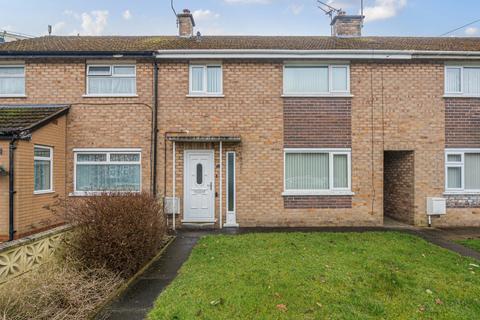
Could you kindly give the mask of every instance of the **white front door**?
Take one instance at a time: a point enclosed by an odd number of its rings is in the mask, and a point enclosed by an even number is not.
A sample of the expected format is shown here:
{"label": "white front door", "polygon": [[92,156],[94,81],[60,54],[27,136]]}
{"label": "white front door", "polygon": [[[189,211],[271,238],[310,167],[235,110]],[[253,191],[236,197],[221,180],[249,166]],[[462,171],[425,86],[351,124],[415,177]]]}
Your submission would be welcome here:
{"label": "white front door", "polygon": [[184,177],[184,220],[189,221],[194,221],[205,222],[214,220],[214,199],[215,195],[214,180],[214,154],[213,150],[186,150],[184,156],[184,166],[185,170]]}

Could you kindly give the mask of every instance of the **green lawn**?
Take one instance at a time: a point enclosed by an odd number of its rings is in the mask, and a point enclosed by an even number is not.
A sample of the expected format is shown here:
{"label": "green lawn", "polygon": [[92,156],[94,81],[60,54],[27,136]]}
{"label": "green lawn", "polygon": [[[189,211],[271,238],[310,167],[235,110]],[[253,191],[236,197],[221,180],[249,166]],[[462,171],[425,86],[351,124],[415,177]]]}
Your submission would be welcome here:
{"label": "green lawn", "polygon": [[457,241],[458,243],[475,250],[480,252],[480,239],[467,239],[465,240],[459,240]]}
{"label": "green lawn", "polygon": [[154,308],[149,314],[149,319],[450,319],[478,319],[480,314],[480,270],[476,265],[480,262],[468,259],[430,244],[417,237],[393,233],[266,233],[231,236],[224,235],[210,236],[201,239],[173,282],[158,298]]}

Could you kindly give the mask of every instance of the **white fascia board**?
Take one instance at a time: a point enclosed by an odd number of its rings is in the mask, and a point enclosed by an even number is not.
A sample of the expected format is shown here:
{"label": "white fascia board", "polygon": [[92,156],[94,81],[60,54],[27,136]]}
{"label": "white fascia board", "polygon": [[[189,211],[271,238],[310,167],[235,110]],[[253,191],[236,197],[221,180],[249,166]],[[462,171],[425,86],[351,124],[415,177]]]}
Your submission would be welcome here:
{"label": "white fascia board", "polygon": [[214,58],[221,59],[236,58],[259,59],[343,59],[349,60],[356,59],[404,60],[419,59],[480,59],[480,51],[430,51],[408,50],[273,50],[229,49],[204,49],[190,50],[157,50],[156,59],[210,59]]}

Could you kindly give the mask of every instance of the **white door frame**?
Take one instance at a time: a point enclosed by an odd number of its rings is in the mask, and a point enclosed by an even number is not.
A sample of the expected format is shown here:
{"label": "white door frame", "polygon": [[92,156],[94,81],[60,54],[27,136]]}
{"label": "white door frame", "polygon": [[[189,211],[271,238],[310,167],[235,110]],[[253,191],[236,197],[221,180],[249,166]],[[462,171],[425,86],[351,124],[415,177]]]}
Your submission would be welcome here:
{"label": "white door frame", "polygon": [[[183,222],[215,222],[215,166],[214,149],[189,149],[184,151],[184,168],[183,172],[184,198],[184,217]],[[204,218],[197,219],[195,218],[189,217],[187,212],[189,208],[187,201],[188,190],[189,186],[187,180],[189,177],[187,167],[188,169],[189,154],[194,154],[197,153],[209,154],[211,162],[212,189],[211,194],[211,206],[210,210],[211,212],[210,217],[206,219]]]}

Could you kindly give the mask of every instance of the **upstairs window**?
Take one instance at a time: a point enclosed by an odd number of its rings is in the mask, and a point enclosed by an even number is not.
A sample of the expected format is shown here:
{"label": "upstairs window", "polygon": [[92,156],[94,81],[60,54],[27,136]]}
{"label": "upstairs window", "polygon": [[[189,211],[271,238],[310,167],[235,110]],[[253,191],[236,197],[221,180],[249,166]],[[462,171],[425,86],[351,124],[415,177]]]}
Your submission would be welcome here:
{"label": "upstairs window", "polygon": [[284,95],[297,95],[304,96],[348,94],[350,90],[349,79],[349,65],[293,65],[285,65],[283,77],[284,84],[283,91]]}
{"label": "upstairs window", "polygon": [[0,96],[25,96],[25,75],[24,66],[0,65]]}
{"label": "upstairs window", "polygon": [[221,95],[223,90],[222,85],[222,69],[221,65],[217,64],[194,64],[190,66],[190,77],[190,81],[189,95]]}
{"label": "upstairs window", "polygon": [[87,95],[98,96],[132,96],[136,94],[136,69],[134,65],[87,65]]}
{"label": "upstairs window", "polygon": [[480,96],[480,66],[446,66],[445,71],[445,95],[462,96]]}

